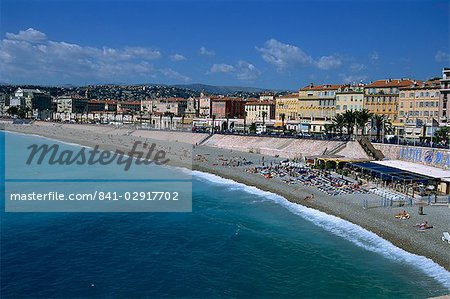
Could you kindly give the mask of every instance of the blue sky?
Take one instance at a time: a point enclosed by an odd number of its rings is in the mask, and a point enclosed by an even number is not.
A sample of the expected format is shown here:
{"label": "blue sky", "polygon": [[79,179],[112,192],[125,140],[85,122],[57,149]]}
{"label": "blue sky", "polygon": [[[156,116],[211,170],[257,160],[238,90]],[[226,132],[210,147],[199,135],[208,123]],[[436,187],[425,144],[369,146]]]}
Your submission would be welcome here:
{"label": "blue sky", "polygon": [[318,83],[366,82],[377,79],[405,77],[424,79],[440,75],[443,66],[450,66],[449,35],[449,1],[256,1],[171,1],[79,0],[44,1],[0,0],[0,82],[24,84],[164,83],[169,84],[200,83],[219,85],[234,85],[284,89],[297,89],[311,82]]}

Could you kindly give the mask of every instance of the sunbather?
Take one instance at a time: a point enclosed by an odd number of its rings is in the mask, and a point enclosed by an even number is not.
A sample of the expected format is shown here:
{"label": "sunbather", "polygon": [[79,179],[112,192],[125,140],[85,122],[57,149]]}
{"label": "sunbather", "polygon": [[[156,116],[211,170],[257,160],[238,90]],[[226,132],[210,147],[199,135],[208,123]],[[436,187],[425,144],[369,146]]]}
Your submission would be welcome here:
{"label": "sunbather", "polygon": [[416,224],[416,227],[417,225],[419,231],[423,231],[424,230],[433,228],[433,226],[428,225],[428,221],[424,221],[424,222],[420,224]]}
{"label": "sunbather", "polygon": [[410,218],[410,214],[408,213],[404,210],[403,211],[399,213],[396,215],[394,216],[399,219],[405,220]]}

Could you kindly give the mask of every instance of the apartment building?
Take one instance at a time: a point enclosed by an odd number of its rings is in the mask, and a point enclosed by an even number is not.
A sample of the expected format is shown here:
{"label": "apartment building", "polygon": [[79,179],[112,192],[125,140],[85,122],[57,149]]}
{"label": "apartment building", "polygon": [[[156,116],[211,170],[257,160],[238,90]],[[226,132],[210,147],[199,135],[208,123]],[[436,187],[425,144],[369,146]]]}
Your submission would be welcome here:
{"label": "apartment building", "polygon": [[250,99],[246,102],[245,107],[246,117],[248,123],[261,122],[265,122],[272,119],[275,119],[275,101],[270,99],[266,100],[263,100],[259,99]]}
{"label": "apartment building", "polygon": [[443,75],[441,80],[440,81],[441,86],[440,89],[440,93],[439,116],[439,122],[442,124],[446,124],[450,123],[450,117],[449,119],[450,111],[450,68],[444,68],[443,71]]}
{"label": "apartment building", "polygon": [[432,137],[438,126],[439,112],[440,89],[441,87],[439,79],[422,82],[415,81],[409,86],[399,88],[399,106],[398,119],[400,123],[404,125],[404,136],[408,139],[418,139],[421,137]]}
{"label": "apartment building", "polygon": [[298,93],[293,94],[289,94],[276,97],[275,102],[275,116],[276,126],[281,127],[283,123],[282,115],[284,115],[284,125],[289,129],[292,127],[297,128],[298,115],[297,111],[298,107]]}
{"label": "apartment building", "polygon": [[157,112],[165,114],[166,113],[170,113],[174,115],[175,116],[182,116],[184,115],[187,108],[187,99],[181,98],[159,98],[154,100],[153,101],[153,108],[152,112]]}
{"label": "apartment building", "polygon": [[398,122],[399,102],[399,89],[403,87],[407,87],[412,85],[415,81],[408,79],[386,79],[384,80],[378,80],[371,83],[365,86],[364,91],[364,108],[375,114],[379,114],[386,115],[391,121],[394,124]]}
{"label": "apartment building", "polygon": [[348,110],[351,111],[360,111],[364,109],[364,84],[352,85],[346,85],[340,86],[336,92],[336,103],[335,101],[336,109],[336,114],[341,114]]}
{"label": "apartment building", "polygon": [[244,99],[235,97],[220,97],[216,98],[211,98],[210,104],[211,106],[211,112],[210,116],[212,117],[213,115],[217,118],[244,118],[245,106],[246,101]]}

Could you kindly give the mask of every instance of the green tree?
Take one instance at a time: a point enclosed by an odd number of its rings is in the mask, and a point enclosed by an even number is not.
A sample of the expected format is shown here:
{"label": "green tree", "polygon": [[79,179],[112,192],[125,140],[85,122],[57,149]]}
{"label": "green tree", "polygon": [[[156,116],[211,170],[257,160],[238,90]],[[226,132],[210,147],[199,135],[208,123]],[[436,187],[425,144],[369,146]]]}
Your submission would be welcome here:
{"label": "green tree", "polygon": [[285,117],[286,117],[285,113],[281,113],[280,116],[282,123],[282,129],[284,133],[285,130]]}
{"label": "green tree", "polygon": [[250,133],[254,133],[252,134],[256,133],[256,123],[252,123],[249,128]]}
{"label": "green tree", "polygon": [[392,130],[392,125],[390,121],[386,115],[376,114],[373,117],[374,123],[375,123],[377,139],[380,140],[382,130],[383,130],[384,127],[384,133],[393,131]]}
{"label": "green tree", "polygon": [[357,130],[359,126],[361,129],[362,127],[362,135],[365,135],[365,128],[370,119],[371,119],[373,115],[374,114],[368,111],[370,110],[364,109],[363,110],[354,112],[356,116]]}
{"label": "green tree", "polygon": [[9,107],[6,112],[10,115],[13,116],[17,116],[19,112],[19,108],[15,106],[11,106],[13,107]]}
{"label": "green tree", "polygon": [[333,123],[336,132],[339,132],[339,134],[341,137],[343,133],[343,129],[345,125],[345,120],[343,114],[339,114],[333,119]]}
{"label": "green tree", "polygon": [[244,111],[244,135],[246,132],[246,121],[248,113],[247,111]]}
{"label": "green tree", "polygon": [[442,127],[435,131],[435,135],[434,138],[436,142],[445,142],[446,145],[447,143],[448,145],[450,136],[449,133],[449,127],[445,126]]}
{"label": "green tree", "polygon": [[215,128],[215,124],[216,114],[213,114],[212,117],[212,132],[214,135]]}
{"label": "green tree", "polygon": [[356,118],[355,112],[348,110],[343,114],[345,126],[347,130],[347,133],[349,137],[353,134]]}

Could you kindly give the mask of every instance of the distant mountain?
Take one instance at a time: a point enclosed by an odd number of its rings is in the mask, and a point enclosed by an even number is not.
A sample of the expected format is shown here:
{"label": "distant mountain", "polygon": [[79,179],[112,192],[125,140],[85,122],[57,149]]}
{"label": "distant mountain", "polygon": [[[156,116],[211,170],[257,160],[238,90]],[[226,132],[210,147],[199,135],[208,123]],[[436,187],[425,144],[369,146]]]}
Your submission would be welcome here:
{"label": "distant mountain", "polygon": [[269,89],[265,89],[252,87],[230,86],[217,86],[202,84],[187,84],[183,85],[171,85],[178,88],[184,88],[199,92],[203,91],[210,94],[232,94],[237,92],[254,93],[260,93],[265,91],[269,91]]}

